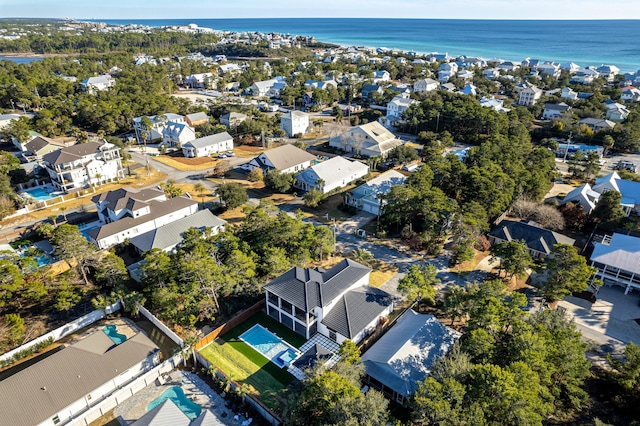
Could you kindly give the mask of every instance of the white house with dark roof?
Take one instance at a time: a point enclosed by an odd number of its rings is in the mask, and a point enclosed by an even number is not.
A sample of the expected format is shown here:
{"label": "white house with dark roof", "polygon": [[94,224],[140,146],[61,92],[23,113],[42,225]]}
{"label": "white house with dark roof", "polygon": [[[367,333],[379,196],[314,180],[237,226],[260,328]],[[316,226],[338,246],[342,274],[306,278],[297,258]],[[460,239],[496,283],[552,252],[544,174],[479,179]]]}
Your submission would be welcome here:
{"label": "white house with dark roof", "polygon": [[534,259],[543,258],[550,254],[555,244],[567,244],[572,246],[575,244],[575,240],[553,231],[544,228],[533,222],[519,222],[508,220],[503,220],[492,229],[488,234],[488,238],[492,245],[501,242],[520,241],[524,241],[531,255]]}
{"label": "white house with dark roof", "polygon": [[227,132],[223,132],[195,139],[194,139],[187,142],[182,145],[182,151],[184,156],[188,158],[201,157],[209,156],[214,153],[229,151],[233,149],[233,137]]}
{"label": "white house with dark roof", "polygon": [[362,125],[352,127],[346,132],[329,140],[330,147],[338,148],[344,151],[349,152],[367,157],[380,156],[385,158],[391,150],[404,143],[396,137],[396,136],[377,121],[373,121]]}
{"label": "white house with dark roof", "polygon": [[592,266],[596,267],[598,271],[594,277],[603,281],[605,285],[617,285],[625,287],[625,295],[631,290],[640,291],[640,238],[628,235],[614,233],[611,238],[606,238],[603,242],[595,244],[594,250],[590,258]]}
{"label": "white house with dark roof", "polygon": [[382,392],[386,397],[401,404],[411,397],[417,388],[418,382],[423,381],[428,377],[436,361],[447,354],[460,337],[460,333],[445,326],[432,315],[419,314],[409,308],[383,336],[362,355],[362,361],[366,374],[364,380],[365,384]]}
{"label": "white house with dark roof", "polygon": [[159,349],[142,331],[128,337],[124,342],[117,344],[101,330],[97,329],[93,333],[70,345],[0,381],[0,398],[2,405],[0,412],[0,425],[29,425],[52,426],[70,423],[73,418],[104,399],[118,389],[149,370],[159,363]]}
{"label": "white house with dark roof", "polygon": [[347,195],[346,204],[369,213],[380,215],[384,203],[382,196],[389,192],[391,187],[404,184],[406,176],[399,172],[394,170],[390,170],[381,174],[377,177],[354,189]]}
{"label": "white house with dark roof", "polygon": [[87,78],[80,83],[81,89],[91,94],[94,94],[98,91],[104,91],[116,85],[116,80],[109,74],[99,76]]}
{"label": "white house with dark roof", "polygon": [[67,192],[118,179],[124,178],[124,172],[121,161],[120,150],[116,145],[104,142],[89,142],[65,147],[48,153],[43,156],[43,164],[48,173],[55,188],[62,191]]}
{"label": "white house with dark roof", "polygon": [[130,188],[122,188],[95,195],[91,200],[95,203],[100,221],[103,225],[88,232],[90,239],[101,249],[108,248],[188,216],[192,215],[198,211],[198,202],[186,196],[181,196],[168,199],[162,191],[155,189],[148,189],[137,191]]}
{"label": "white house with dark roof", "polygon": [[250,161],[241,166],[244,170],[250,171],[256,168],[262,169],[263,171],[276,170],[282,173],[294,173],[302,171],[308,168],[315,160],[315,156],[291,144],[288,144],[267,150],[255,157]]}
{"label": "white house with dark roof", "polygon": [[264,286],[267,311],[268,315],[308,339],[318,332],[339,344],[348,339],[358,343],[379,324],[381,318],[387,316],[393,309],[392,296],[382,290],[369,286],[370,269],[350,259],[344,259],[329,270],[294,267]]}
{"label": "white house with dark roof", "polygon": [[355,180],[366,176],[369,172],[369,167],[361,162],[348,160],[342,157],[338,156],[318,164],[316,164],[306,169],[295,177],[294,186],[305,191],[318,190],[325,194],[335,189],[341,188]]}
{"label": "white house with dark roof", "polygon": [[291,111],[284,114],[280,117],[280,127],[285,133],[288,137],[292,137],[295,135],[301,135],[307,133],[309,126],[309,115],[301,111]]}
{"label": "white house with dark roof", "polygon": [[169,147],[174,147],[178,145],[181,145],[196,138],[196,134],[194,128],[185,123],[168,122],[163,130],[163,138],[162,143]]}

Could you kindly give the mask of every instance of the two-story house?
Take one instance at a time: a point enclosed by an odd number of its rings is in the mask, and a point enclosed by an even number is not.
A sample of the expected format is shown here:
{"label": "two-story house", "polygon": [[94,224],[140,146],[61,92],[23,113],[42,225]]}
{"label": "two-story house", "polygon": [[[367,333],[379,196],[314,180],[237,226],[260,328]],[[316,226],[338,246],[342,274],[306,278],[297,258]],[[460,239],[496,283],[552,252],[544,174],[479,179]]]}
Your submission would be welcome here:
{"label": "two-story house", "polygon": [[149,116],[148,118],[150,123],[143,117],[137,117],[133,119],[133,127],[136,135],[136,139],[139,144],[149,143],[162,140],[165,127],[170,123],[184,124],[185,120],[184,116],[172,113],[166,113],[161,115]]}
{"label": "two-story house", "polygon": [[304,191],[317,190],[325,194],[335,189],[341,188],[353,181],[366,176],[369,172],[369,167],[361,162],[355,161],[350,161],[342,157],[338,156],[318,164],[316,164],[306,169],[295,177],[294,186]]}
{"label": "two-story house", "polygon": [[174,147],[178,145],[182,145],[189,141],[196,139],[196,134],[194,128],[185,123],[168,122],[163,130],[163,137],[162,144],[169,147]]}
{"label": "two-story house", "polygon": [[318,332],[339,344],[348,339],[357,343],[373,331],[380,321],[393,310],[392,296],[379,289],[369,286],[370,269],[350,259],[344,259],[329,270],[318,268],[306,268],[294,267],[264,286],[267,311],[268,315],[308,339]]}
{"label": "two-story house", "polygon": [[385,117],[381,117],[382,123],[386,127],[393,126],[397,122],[402,119],[402,116],[406,110],[407,111],[412,104],[417,102],[414,100],[410,99],[408,95],[403,94],[395,97],[387,104],[387,108]]}
{"label": "two-story house", "polygon": [[191,158],[208,156],[214,153],[218,153],[233,150],[233,138],[227,131],[191,140],[182,145],[182,150],[184,157]]}
{"label": "two-story house", "polygon": [[367,157],[380,156],[384,158],[396,147],[403,144],[402,140],[397,139],[395,135],[376,121],[353,127],[350,130],[329,140],[330,147],[338,148],[344,151],[349,152]]}
{"label": "two-story house", "polygon": [[116,80],[109,74],[99,76],[87,78],[80,83],[81,89],[91,94],[94,94],[98,91],[104,91],[116,85]]}
{"label": "two-story house", "polygon": [[49,175],[56,190],[67,192],[110,181],[124,178],[124,172],[121,161],[120,150],[116,145],[104,142],[90,142],[69,146],[43,155],[43,164]]}
{"label": "two-story house", "polygon": [[389,192],[393,186],[403,185],[407,177],[399,172],[394,170],[390,170],[381,174],[377,177],[354,189],[347,194],[345,202],[349,205],[355,207],[360,210],[377,215],[382,214],[382,209],[385,203],[383,196]]}
{"label": "two-story house", "polygon": [[571,108],[568,105],[562,102],[557,104],[547,103],[544,108],[542,116],[542,120],[549,120],[560,117]]}
{"label": "two-story house", "polygon": [[130,188],[122,188],[95,195],[92,199],[96,206],[99,219],[103,225],[88,232],[90,238],[101,250],[121,243],[127,240],[196,213],[198,209],[198,202],[186,196],[181,196],[167,199],[166,194],[158,189],[148,189],[137,191]]}
{"label": "two-story house", "polygon": [[413,89],[415,93],[434,91],[432,90],[437,90],[440,86],[439,82],[430,78],[425,79],[421,79],[416,81],[413,86]]}

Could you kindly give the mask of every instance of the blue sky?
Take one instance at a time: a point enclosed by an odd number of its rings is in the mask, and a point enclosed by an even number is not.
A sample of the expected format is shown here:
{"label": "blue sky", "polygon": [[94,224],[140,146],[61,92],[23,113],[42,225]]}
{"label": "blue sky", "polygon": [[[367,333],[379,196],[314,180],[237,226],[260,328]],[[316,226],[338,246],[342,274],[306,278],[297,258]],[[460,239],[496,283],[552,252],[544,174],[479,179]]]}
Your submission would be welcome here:
{"label": "blue sky", "polygon": [[144,0],[0,0],[0,17],[29,17],[93,19],[216,18],[320,17],[348,17],[429,18],[464,19],[640,19],[640,0],[537,0],[378,0],[324,0],[320,2],[293,0],[180,0]]}

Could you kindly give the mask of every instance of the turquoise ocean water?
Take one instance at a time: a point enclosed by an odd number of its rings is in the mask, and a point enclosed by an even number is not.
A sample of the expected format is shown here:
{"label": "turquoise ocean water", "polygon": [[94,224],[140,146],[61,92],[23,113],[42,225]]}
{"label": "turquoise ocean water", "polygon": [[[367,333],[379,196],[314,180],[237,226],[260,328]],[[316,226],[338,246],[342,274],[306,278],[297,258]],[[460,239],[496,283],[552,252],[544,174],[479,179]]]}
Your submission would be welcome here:
{"label": "turquoise ocean water", "polygon": [[194,23],[199,26],[220,30],[270,32],[314,36],[320,41],[344,45],[384,47],[424,53],[437,52],[453,55],[480,56],[487,59],[498,58],[520,61],[526,57],[563,62],[574,62],[581,66],[608,64],[616,65],[624,72],[634,72],[640,68],[640,44],[637,39],[640,20],[563,21],[517,20],[441,20],[419,19],[363,19],[341,18],[279,18],[275,19],[198,19],[104,20],[99,21],[115,24],[137,23],[152,26],[183,25]]}

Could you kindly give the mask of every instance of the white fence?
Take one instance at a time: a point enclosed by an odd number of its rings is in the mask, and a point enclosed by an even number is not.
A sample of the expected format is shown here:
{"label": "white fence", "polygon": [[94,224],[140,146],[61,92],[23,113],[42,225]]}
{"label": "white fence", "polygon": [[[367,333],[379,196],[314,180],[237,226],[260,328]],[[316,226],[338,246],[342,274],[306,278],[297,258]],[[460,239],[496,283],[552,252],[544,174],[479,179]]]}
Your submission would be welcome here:
{"label": "white fence", "polygon": [[0,361],[8,361],[18,352],[22,351],[31,347],[52,337],[56,341],[103,318],[105,314],[110,314],[119,310],[121,306],[119,300],[104,310],[96,310],[86,315],[68,323],[54,330],[26,343],[21,346],[6,353],[0,356]]}
{"label": "white fence", "polygon": [[178,354],[155,367],[151,370],[134,380],[130,383],[113,392],[98,403],[90,407],[85,411],[77,415],[72,419],[67,423],[76,426],[85,426],[98,419],[106,413],[152,383],[162,375],[173,370],[184,361],[182,355]]}
{"label": "white fence", "polygon": [[142,306],[138,304],[139,312],[144,316],[151,322],[159,329],[169,337],[169,338],[182,347],[184,345],[184,341],[174,332],[170,329],[151,313],[146,309]]}
{"label": "white fence", "polygon": [[[274,426],[279,426],[283,423],[276,417],[267,409],[250,395],[246,395],[245,400],[252,407],[269,423]],[[196,357],[198,362],[206,368],[207,370],[211,368],[212,364],[198,353],[196,351]],[[214,367],[216,375],[221,378],[228,378],[224,374]],[[236,389],[237,385],[232,379],[230,382],[230,386],[232,390]]]}

